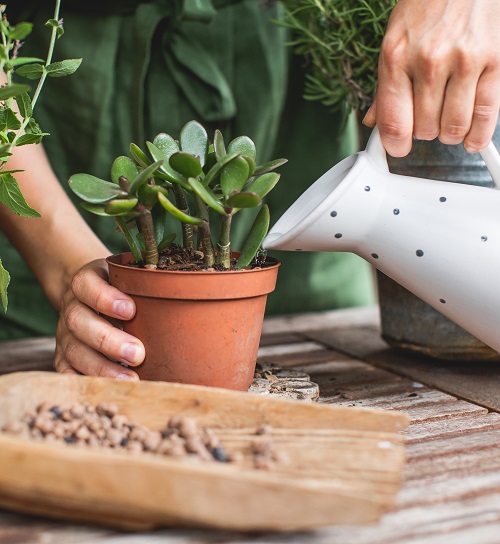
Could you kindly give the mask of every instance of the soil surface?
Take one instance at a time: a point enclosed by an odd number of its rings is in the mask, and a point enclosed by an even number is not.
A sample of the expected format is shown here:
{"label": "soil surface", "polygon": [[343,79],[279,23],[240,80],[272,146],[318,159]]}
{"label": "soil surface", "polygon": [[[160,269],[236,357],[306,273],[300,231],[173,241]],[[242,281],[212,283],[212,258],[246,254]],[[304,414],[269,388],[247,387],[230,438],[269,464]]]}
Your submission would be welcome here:
{"label": "soil surface", "polygon": [[[228,271],[223,265],[217,264],[210,268],[205,267],[203,260],[204,256],[203,252],[192,249],[187,249],[176,244],[171,244],[168,248],[160,252],[157,268],[161,270],[180,271]],[[269,258],[264,254],[258,254],[248,267],[244,267],[245,270],[267,267],[274,265],[277,261],[275,259]],[[237,259],[232,257],[230,270],[236,270]],[[143,267],[144,263],[134,264],[130,266]]]}

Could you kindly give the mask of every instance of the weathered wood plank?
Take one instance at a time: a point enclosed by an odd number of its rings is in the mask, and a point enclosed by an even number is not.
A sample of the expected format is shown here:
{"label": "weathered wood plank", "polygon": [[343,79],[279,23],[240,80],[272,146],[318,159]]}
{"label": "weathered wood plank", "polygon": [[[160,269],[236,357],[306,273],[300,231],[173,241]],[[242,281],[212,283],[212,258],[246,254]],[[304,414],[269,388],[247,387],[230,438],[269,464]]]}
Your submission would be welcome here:
{"label": "weathered wood plank", "polygon": [[38,370],[49,371],[53,370],[53,362],[55,350],[55,342],[54,338],[39,338],[35,339],[31,339],[0,342],[0,374],[21,371]]}
{"label": "weathered wood plank", "polygon": [[261,337],[260,346],[269,346],[283,344],[289,344],[301,342],[305,340],[303,336],[292,332],[286,333],[273,333],[263,334]]}

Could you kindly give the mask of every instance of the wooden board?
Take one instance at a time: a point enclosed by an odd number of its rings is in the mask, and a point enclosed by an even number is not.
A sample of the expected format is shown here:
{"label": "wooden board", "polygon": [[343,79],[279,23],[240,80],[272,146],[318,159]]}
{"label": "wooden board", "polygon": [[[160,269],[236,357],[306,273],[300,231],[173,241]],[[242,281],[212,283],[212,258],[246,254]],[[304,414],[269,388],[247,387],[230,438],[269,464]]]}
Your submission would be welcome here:
{"label": "wooden board", "polygon": [[22,372],[0,377],[0,425],[19,418],[42,402],[58,404],[81,401],[96,405],[102,402],[114,403],[129,420],[156,429],[162,428],[173,414],[189,415],[221,435],[222,445],[230,451],[238,450],[248,459],[250,443],[258,426],[265,424],[272,426],[271,436],[277,450],[288,455],[290,462],[265,471],[253,469],[248,462],[240,466],[227,463],[194,463],[151,454],[136,456],[109,450],[78,448],[63,444],[38,442],[0,433],[0,506],[18,511],[105,524],[123,528],[144,529],[160,526],[194,526],[243,530],[302,530],[340,523],[366,523],[376,521],[392,507],[405,457],[403,438],[398,432],[406,428],[409,422],[404,415],[376,410],[325,406],[202,387],[154,382],[133,382],[40,372]]}

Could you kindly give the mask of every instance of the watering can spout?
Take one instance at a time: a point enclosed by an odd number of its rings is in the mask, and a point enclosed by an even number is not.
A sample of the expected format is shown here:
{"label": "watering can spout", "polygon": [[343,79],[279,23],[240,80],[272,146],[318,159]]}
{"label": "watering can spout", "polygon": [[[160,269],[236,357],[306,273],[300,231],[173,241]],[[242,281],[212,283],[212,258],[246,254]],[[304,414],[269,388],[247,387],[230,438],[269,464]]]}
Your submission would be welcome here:
{"label": "watering can spout", "polygon": [[273,232],[268,235],[264,240],[262,246],[263,250],[268,250],[279,249],[279,240],[283,235],[282,233],[273,231]]}

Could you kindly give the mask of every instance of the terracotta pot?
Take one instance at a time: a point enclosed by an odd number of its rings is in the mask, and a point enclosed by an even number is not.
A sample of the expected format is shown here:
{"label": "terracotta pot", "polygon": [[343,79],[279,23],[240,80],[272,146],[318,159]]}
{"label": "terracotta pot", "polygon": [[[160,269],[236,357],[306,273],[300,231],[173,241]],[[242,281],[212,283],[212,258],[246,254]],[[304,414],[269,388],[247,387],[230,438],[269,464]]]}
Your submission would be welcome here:
{"label": "terracotta pot", "polygon": [[145,361],[135,369],[141,379],[174,382],[219,387],[246,391],[252,382],[260,339],[267,297],[275,288],[279,263],[272,258],[273,265],[262,269],[226,272],[194,272],[151,270],[126,266],[134,260],[129,252],[108,257],[110,283],[133,298],[137,306],[136,316],[130,321],[123,322],[124,330],[140,339],[145,344],[146,356]]}

